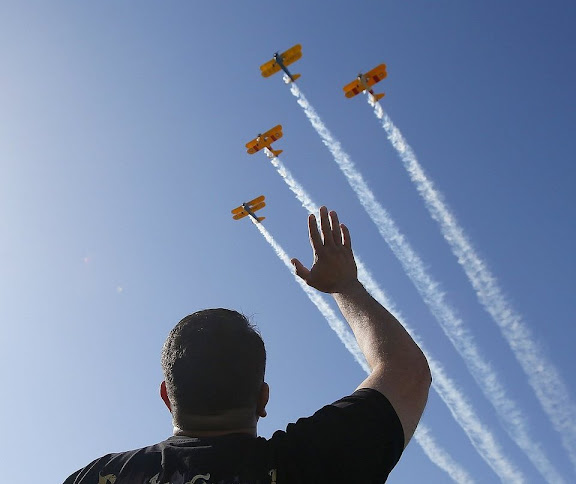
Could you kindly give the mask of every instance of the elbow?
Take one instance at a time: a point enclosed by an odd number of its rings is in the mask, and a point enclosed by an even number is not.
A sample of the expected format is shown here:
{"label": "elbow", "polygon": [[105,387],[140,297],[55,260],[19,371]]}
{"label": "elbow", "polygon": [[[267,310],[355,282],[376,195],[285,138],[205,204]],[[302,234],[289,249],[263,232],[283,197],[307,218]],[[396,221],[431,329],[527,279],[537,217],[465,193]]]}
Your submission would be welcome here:
{"label": "elbow", "polygon": [[420,350],[420,357],[418,360],[416,374],[417,372],[417,378],[421,385],[429,389],[432,383],[432,375],[427,359],[424,354]]}
{"label": "elbow", "polygon": [[432,374],[429,366],[428,361],[424,355],[423,356],[426,376],[428,384],[429,387],[432,383]]}
{"label": "elbow", "polygon": [[407,368],[411,369],[414,381],[417,381],[419,385],[430,387],[432,382],[432,377],[430,367],[427,359],[424,353],[418,345],[414,341],[410,348],[405,351],[403,355],[405,358],[404,362]]}

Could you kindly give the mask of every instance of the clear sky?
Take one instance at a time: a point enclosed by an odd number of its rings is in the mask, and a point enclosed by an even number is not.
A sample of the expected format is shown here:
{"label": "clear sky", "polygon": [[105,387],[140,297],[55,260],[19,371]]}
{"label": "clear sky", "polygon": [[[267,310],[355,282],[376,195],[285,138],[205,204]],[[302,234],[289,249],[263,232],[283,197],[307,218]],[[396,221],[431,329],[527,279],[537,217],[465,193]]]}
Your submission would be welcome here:
{"label": "clear sky", "polygon": [[[423,421],[437,445],[453,459],[450,475],[413,440],[388,482],[452,482],[456,467],[476,482],[497,482],[508,474],[526,482],[574,482],[576,473],[576,382],[574,378],[575,304],[575,95],[576,7],[573,2],[339,1],[326,2],[104,1],[1,2],[0,9],[0,382],[0,448],[3,482],[58,482],[99,455],[159,442],[171,434],[171,417],[158,396],[161,345],[173,325],[186,314],[210,306],[243,310],[259,327],[268,348],[269,414],[258,427],[264,437],[354,390],[366,375],[263,237],[248,220],[233,222],[230,209],[263,193],[267,198],[265,228],[290,256],[311,263],[304,209],[263,153],[248,156],[243,145],[259,133],[282,123],[285,136],[274,147],[285,150],[280,159],[315,202],[336,210],[350,228],[355,252],[469,405],[464,422],[434,388]],[[425,203],[364,95],[346,100],[341,87],[382,62],[388,65],[388,77],[375,88],[387,94],[380,104],[410,147],[492,276],[508,311],[520,318],[505,334],[483,305]],[[303,58],[291,66],[300,89],[422,263],[426,277],[438,284],[429,305],[380,233],[280,74],[264,80],[258,71],[261,64],[297,43],[302,44]],[[508,400],[490,399],[432,313],[440,301],[482,360],[489,364]],[[493,401],[514,402],[509,421],[495,408]],[[541,455],[521,448],[519,428]],[[488,450],[462,428],[491,440]],[[547,381],[555,387],[541,393]]]}

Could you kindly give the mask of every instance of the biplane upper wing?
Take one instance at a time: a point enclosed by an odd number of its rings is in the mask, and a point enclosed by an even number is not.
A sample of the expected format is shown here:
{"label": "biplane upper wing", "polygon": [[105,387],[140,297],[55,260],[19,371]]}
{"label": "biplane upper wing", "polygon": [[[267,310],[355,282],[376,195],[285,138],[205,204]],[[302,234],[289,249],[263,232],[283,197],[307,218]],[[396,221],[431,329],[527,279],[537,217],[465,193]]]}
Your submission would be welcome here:
{"label": "biplane upper wing", "polygon": [[281,138],[283,136],[282,127],[281,125],[277,125],[262,135],[262,137],[267,138],[272,140],[272,142],[277,140]]}
{"label": "biplane upper wing", "polygon": [[260,66],[261,71],[261,75],[264,77],[268,77],[280,71],[281,69],[280,65],[276,62],[277,61],[273,59]]}
{"label": "biplane upper wing", "polygon": [[[248,202],[245,203],[254,210],[255,210],[253,207],[265,201],[265,196],[263,195],[260,196]],[[260,207],[261,209],[264,205],[261,207]]]}
{"label": "biplane upper wing", "polygon": [[387,77],[386,64],[382,64],[366,73],[367,82],[369,87],[373,85]]}
{"label": "biplane upper wing", "polygon": [[289,65],[298,60],[302,57],[301,44],[297,44],[289,49],[285,52],[281,54],[282,60],[285,66]]}
{"label": "biplane upper wing", "polygon": [[364,90],[364,88],[361,84],[359,80],[358,79],[353,81],[347,85],[343,88],[345,95],[347,98],[351,98],[355,96]]}
{"label": "biplane upper wing", "polygon": [[277,140],[283,136],[281,124],[275,127],[260,135],[256,138],[247,143],[246,142],[247,153],[252,154],[266,147],[270,146],[271,143]]}
{"label": "biplane upper wing", "polygon": [[[370,87],[380,81],[387,77],[386,64],[382,64],[364,74],[367,86]],[[343,89],[346,97],[351,98],[364,91],[365,87],[359,79],[357,79],[346,85]]]}
{"label": "biplane upper wing", "polygon": [[233,219],[236,220],[238,220],[247,216],[248,216],[248,212],[247,212],[241,208],[243,207],[237,207],[240,208],[240,212],[237,213],[233,215]]}
{"label": "biplane upper wing", "polygon": [[[266,204],[264,201],[259,202],[259,203],[252,205],[249,207],[252,212],[254,212],[263,208],[267,205]],[[264,198],[263,196],[262,198]]]}
{"label": "biplane upper wing", "polygon": [[252,154],[255,153],[261,149],[263,147],[259,145],[258,138],[256,138],[245,144],[247,151],[248,154]]}

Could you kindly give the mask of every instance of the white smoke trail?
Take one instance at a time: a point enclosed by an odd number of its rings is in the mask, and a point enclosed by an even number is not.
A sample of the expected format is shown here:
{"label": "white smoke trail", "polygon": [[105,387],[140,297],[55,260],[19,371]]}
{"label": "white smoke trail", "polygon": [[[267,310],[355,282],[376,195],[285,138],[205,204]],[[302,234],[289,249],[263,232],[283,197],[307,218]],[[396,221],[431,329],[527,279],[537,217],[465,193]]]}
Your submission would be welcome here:
{"label": "white smoke trail", "polygon": [[[421,447],[426,455],[439,467],[447,473],[456,482],[460,484],[472,484],[474,481],[467,471],[460,466],[454,459],[441,448],[438,445],[430,433],[430,430],[425,426],[420,423],[414,435],[414,437]],[[428,453],[433,450],[433,453]]]}
{"label": "white smoke trail", "polygon": [[[475,449],[493,470],[499,475],[505,476],[507,482],[522,482],[523,477],[505,457],[503,451],[490,430],[482,424],[476,412],[454,382],[450,379],[441,363],[430,355],[415,332],[403,319],[390,298],[379,286],[356,252],[355,257],[358,269],[359,279],[373,296],[396,317],[418,345],[426,356],[433,376],[432,383],[433,387],[448,407],[452,415],[467,435]],[[265,149],[266,154],[278,172],[306,210],[315,214],[318,210],[318,206],[302,186],[292,175],[282,162],[269,151]]]}
{"label": "white smoke trail", "polygon": [[[388,138],[400,157],[412,181],[415,185],[433,219],[437,221],[443,235],[466,274],[477,295],[480,302],[498,326],[524,371],[541,405],[556,430],[560,433],[563,445],[576,468],[576,407],[571,400],[567,386],[557,370],[544,354],[541,348],[536,342],[530,330],[524,323],[521,316],[510,305],[499,286],[498,282],[474,248],[440,193],[425,173],[412,149],[396,126],[378,103],[371,103],[377,117],[381,120]],[[558,474],[533,438],[529,436],[526,427],[508,428],[515,441],[529,456],[542,475],[547,479]]]}
{"label": "white smoke trail", "polygon": [[[280,259],[290,271],[302,289],[328,322],[341,341],[367,374],[371,373],[366,361],[358,346],[353,334],[320,295],[295,274],[293,267],[287,254],[266,229],[263,225],[251,219],[260,232],[271,246]],[[447,473],[457,483],[473,483],[474,481],[467,471],[456,462],[444,449],[439,446],[431,436],[429,430],[424,424],[420,423],[414,438],[432,462]]]}
{"label": "white smoke trail", "polygon": [[348,156],[326,127],[297,86],[291,84],[291,91],[313,126],[331,152],[335,160],[366,211],[376,225],[380,233],[394,253],[429,308],[456,349],[460,353],[474,378],[501,418],[511,428],[520,428],[525,425],[526,418],[519,408],[516,402],[509,397],[496,372],[481,354],[470,332],[446,301],[438,283],[428,274],[421,259],[404,237],[389,214],[377,201],[374,195]]}

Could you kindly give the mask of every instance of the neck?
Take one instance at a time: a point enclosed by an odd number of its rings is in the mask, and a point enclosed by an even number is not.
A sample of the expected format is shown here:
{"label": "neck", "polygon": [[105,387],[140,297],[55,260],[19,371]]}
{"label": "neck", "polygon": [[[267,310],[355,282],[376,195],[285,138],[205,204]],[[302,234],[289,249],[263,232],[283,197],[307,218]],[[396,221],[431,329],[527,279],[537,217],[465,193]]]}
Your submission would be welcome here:
{"label": "neck", "polygon": [[173,427],[173,435],[178,436],[183,436],[199,438],[204,437],[215,437],[233,434],[246,434],[253,437],[257,436],[256,428],[246,428],[231,430],[196,430],[192,429],[188,430],[177,428],[179,427]]}
{"label": "neck", "polygon": [[236,409],[226,411],[216,415],[200,415],[180,414],[174,415],[173,424],[174,425],[173,434],[194,437],[203,437],[220,436],[230,434],[239,433],[248,434],[255,437],[257,436],[257,423],[258,419],[254,410],[244,409]]}

